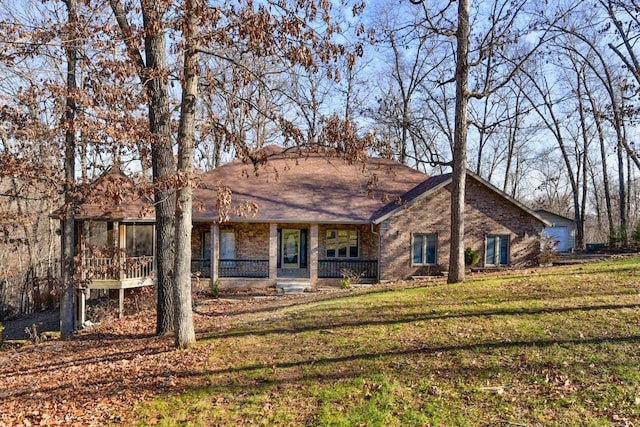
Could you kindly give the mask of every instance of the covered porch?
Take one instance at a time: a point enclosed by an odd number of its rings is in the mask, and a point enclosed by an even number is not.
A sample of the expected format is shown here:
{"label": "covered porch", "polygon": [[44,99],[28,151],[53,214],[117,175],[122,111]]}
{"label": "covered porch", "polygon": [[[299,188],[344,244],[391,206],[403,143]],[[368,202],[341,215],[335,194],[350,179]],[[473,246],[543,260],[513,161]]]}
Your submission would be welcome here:
{"label": "covered porch", "polygon": [[270,287],[285,288],[289,286],[312,288],[322,285],[338,285],[345,277],[364,283],[372,283],[378,280],[377,239],[369,226],[358,225],[247,223],[195,224],[192,239],[192,273],[200,280],[204,279],[212,283],[216,282],[223,288],[263,288]]}
{"label": "covered porch", "polygon": [[80,254],[79,271],[81,282],[78,291],[78,311],[76,320],[80,326],[86,322],[86,303],[91,290],[118,290],[118,311],[120,318],[124,311],[124,295],[126,289],[155,285],[155,226],[152,220],[139,221],[85,220],[76,222],[76,253]]}

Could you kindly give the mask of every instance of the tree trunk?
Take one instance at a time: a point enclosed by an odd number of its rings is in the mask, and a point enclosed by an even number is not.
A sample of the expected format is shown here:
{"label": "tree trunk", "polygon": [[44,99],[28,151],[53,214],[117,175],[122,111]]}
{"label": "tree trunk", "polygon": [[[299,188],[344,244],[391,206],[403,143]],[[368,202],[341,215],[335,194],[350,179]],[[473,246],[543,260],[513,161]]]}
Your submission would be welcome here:
{"label": "tree trunk", "polygon": [[167,2],[159,1],[141,0],[145,37],[145,62],[139,49],[134,43],[135,39],[123,8],[119,0],[110,0],[111,7],[122,33],[131,60],[136,64],[139,77],[147,92],[148,97],[149,126],[151,138],[152,170],[154,189],[156,228],[156,252],[157,308],[156,333],[163,334],[172,331],[174,322],[172,285],[174,257],[174,227],[175,193],[169,180],[175,174],[176,166],[172,148],[167,67],[164,16],[166,12]]}
{"label": "tree trunk", "polygon": [[579,176],[581,171],[582,185],[580,212],[576,214],[575,218],[576,222],[576,235],[575,248],[582,251],[585,247],[584,230],[584,223],[586,206],[588,183],[587,167],[588,162],[589,139],[586,121],[585,110],[582,94],[582,80],[584,77],[584,71],[577,68],[577,65],[574,64],[574,70],[576,71],[577,81],[576,92],[577,98],[583,146],[581,159],[582,169],[577,172]]}
{"label": "tree trunk", "polygon": [[74,96],[77,89],[76,74],[78,43],[76,38],[77,12],[77,0],[67,0],[68,22],[69,31],[68,40],[65,46],[67,61],[67,76],[66,109],[64,117],[65,135],[64,180],[64,188],[65,210],[62,228],[62,276],[63,290],[60,308],[60,319],[61,337],[66,340],[72,336],[75,329],[75,312],[74,308],[75,296],[74,271],[75,227],[73,212],[74,199],[73,194],[75,179],[75,148],[76,144],[75,121],[77,107]]}
{"label": "tree trunk", "polygon": [[587,90],[586,92],[588,96],[592,112],[598,135],[603,177],[603,185],[604,195],[608,225],[608,236],[612,238],[615,234],[615,224],[613,218],[613,214],[611,201],[610,188],[608,174],[606,148],[606,140],[600,113],[597,107],[591,91]]}
{"label": "tree trunk", "polygon": [[178,179],[176,213],[176,239],[174,300],[175,308],[175,344],[177,348],[187,348],[195,343],[195,336],[192,313],[190,259],[191,255],[192,205],[192,190],[194,155],[195,121],[196,106],[198,89],[198,68],[197,35],[199,23],[198,12],[200,5],[199,0],[185,0],[185,42],[182,96],[178,134]]}
{"label": "tree trunk", "polygon": [[467,114],[469,94],[468,89],[468,54],[470,29],[469,16],[470,5],[468,0],[459,0],[458,11],[457,48],[456,73],[456,100],[452,180],[451,187],[451,246],[448,276],[448,283],[455,283],[464,281],[465,277],[464,252],[464,212],[467,163]]}
{"label": "tree trunk", "polygon": [[624,165],[624,160],[622,152],[623,148],[620,139],[618,139],[617,149],[618,171],[618,183],[619,209],[620,217],[619,242],[622,246],[626,246],[627,242],[627,229],[626,206],[626,197]]}
{"label": "tree trunk", "polygon": [[146,30],[145,37],[146,78],[145,82],[149,97],[148,106],[150,130],[152,141],[152,172],[154,184],[156,227],[156,255],[157,301],[156,333],[163,334],[172,331],[174,326],[174,311],[172,281],[174,258],[174,224],[175,192],[166,180],[175,173],[176,166],[172,148],[170,114],[169,108],[170,100],[168,89],[168,78],[166,50],[164,31],[164,17],[165,13],[163,2],[150,2],[142,0],[144,25]]}
{"label": "tree trunk", "polygon": [[503,192],[510,194],[511,197],[515,197],[515,191],[517,183],[517,173],[516,175],[516,179],[513,180],[514,184],[511,191],[508,189],[511,170],[515,154],[519,127],[520,125],[520,118],[521,110],[520,112],[521,102],[520,93],[517,93],[515,100],[514,121],[509,128],[508,145],[504,178],[503,185]]}

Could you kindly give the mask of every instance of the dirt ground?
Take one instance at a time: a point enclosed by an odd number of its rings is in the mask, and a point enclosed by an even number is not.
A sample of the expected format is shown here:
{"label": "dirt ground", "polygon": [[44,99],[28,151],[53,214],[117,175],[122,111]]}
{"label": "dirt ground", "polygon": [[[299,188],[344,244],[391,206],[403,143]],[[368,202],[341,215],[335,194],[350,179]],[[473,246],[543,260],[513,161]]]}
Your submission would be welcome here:
{"label": "dirt ground", "polygon": [[28,316],[22,317],[14,320],[3,322],[3,339],[8,340],[20,340],[30,338],[30,334],[25,330],[33,331],[34,324],[38,335],[47,332],[55,332],[60,330],[60,317],[59,310],[54,309],[35,313]]}

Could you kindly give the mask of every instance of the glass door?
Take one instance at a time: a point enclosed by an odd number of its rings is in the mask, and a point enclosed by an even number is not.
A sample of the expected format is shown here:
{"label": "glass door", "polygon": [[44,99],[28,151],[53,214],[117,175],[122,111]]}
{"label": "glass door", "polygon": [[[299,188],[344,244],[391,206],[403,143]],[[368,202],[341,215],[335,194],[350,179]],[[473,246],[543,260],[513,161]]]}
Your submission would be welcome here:
{"label": "glass door", "polygon": [[282,255],[281,264],[283,268],[300,268],[300,230],[296,229],[282,229]]}

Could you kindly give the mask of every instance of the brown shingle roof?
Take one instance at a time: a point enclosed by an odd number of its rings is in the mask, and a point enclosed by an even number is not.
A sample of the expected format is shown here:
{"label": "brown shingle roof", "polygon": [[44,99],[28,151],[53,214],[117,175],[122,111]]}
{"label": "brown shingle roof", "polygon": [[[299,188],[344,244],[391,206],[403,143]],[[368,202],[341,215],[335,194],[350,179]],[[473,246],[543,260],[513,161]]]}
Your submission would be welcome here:
{"label": "brown shingle roof", "polygon": [[391,210],[396,207],[404,194],[427,179],[427,175],[392,160],[376,158],[369,158],[366,163],[358,162],[351,164],[340,158],[329,158],[321,154],[310,154],[301,158],[289,157],[275,147],[269,147],[270,158],[265,166],[260,166],[255,173],[253,166],[237,160],[220,167],[201,176],[201,184],[194,192],[194,205],[193,220],[217,220],[220,212],[216,209],[217,189],[224,185],[231,190],[232,204],[236,206],[246,203],[255,203],[258,209],[256,216],[240,216],[232,208],[229,212],[230,220],[243,221],[368,223],[382,211]]}
{"label": "brown shingle roof", "polygon": [[102,176],[90,184],[81,188],[76,205],[75,215],[77,219],[92,218],[135,219],[145,218],[153,219],[155,214],[153,200],[145,195],[143,187],[138,185],[118,167],[112,167]]}

